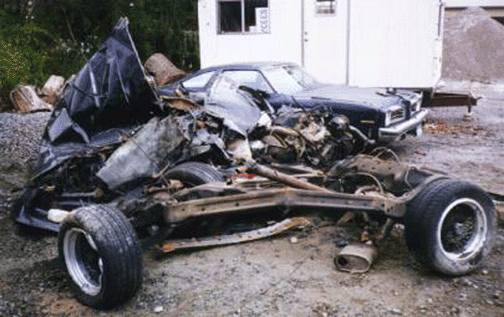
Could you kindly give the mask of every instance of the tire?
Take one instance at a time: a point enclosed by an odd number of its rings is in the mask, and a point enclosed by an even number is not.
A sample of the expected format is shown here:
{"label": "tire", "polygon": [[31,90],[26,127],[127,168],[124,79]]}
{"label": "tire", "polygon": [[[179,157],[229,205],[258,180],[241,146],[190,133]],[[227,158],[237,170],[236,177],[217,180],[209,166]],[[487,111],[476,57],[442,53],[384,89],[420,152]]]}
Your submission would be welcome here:
{"label": "tire", "polygon": [[132,226],[123,213],[115,208],[104,205],[91,205],[76,209],[62,222],[58,238],[58,249],[62,263],[65,267],[78,300],[84,304],[96,308],[110,308],[123,303],[135,295],[141,285],[142,277],[142,249]]}
{"label": "tire", "polygon": [[217,170],[213,167],[207,164],[196,162],[186,162],[188,163],[183,163],[169,170],[164,176],[169,179],[176,179],[180,181],[188,187],[193,187],[199,185],[215,182],[221,182],[225,181],[223,175]]}
{"label": "tire", "polygon": [[[418,238],[420,234],[418,224],[420,220],[419,218],[422,214],[422,212],[416,212],[419,210],[423,210],[426,204],[432,195],[432,193],[437,191],[448,183],[452,181],[451,179],[443,178],[435,180],[428,184],[408,203],[407,208],[406,214],[404,218],[404,224],[406,228],[408,228],[405,232],[405,236],[406,244],[409,250],[414,254],[420,247],[419,240]],[[415,258],[417,257],[415,254]]]}
{"label": "tire", "polygon": [[405,215],[405,236],[408,247],[418,262],[435,271],[446,275],[457,276],[463,275],[475,270],[489,253],[493,245],[493,239],[497,226],[497,215],[492,200],[482,189],[470,183],[447,179],[442,179],[429,185],[412,200]]}

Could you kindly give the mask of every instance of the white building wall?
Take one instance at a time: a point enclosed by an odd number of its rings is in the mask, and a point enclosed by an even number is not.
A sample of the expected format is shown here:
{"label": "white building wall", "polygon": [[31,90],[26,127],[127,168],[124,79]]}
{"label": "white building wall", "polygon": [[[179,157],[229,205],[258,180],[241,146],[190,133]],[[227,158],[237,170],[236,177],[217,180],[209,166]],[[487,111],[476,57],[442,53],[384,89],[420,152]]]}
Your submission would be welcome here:
{"label": "white building wall", "polygon": [[394,87],[433,87],[440,78],[442,49],[442,18],[438,15],[444,11],[440,9],[438,0],[413,0],[409,1],[397,0],[378,1],[374,0],[352,0],[350,10],[349,85],[367,87],[377,86]]}

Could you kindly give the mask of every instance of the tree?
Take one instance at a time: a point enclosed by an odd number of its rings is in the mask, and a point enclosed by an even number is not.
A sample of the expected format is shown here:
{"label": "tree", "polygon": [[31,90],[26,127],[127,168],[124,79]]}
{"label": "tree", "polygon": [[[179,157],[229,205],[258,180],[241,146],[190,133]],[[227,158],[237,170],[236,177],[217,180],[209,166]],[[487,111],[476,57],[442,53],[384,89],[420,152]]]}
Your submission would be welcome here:
{"label": "tree", "polygon": [[197,30],[197,0],[132,0],[128,1],[110,0],[0,0],[0,46],[2,47],[0,55],[0,109],[6,100],[9,92],[17,83],[40,84],[52,74],[58,74],[67,78],[78,70],[105,39],[118,19],[125,16],[129,18],[132,35],[142,60],[146,59],[155,52],[162,52],[178,67],[189,71],[199,68],[199,52]]}

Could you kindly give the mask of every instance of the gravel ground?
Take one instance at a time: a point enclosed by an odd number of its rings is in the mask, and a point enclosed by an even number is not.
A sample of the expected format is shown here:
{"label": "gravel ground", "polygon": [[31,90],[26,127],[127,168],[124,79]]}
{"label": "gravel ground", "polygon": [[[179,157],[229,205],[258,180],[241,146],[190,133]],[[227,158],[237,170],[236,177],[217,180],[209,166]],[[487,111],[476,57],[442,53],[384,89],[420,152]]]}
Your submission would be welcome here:
{"label": "gravel ground", "polygon": [[32,172],[38,157],[38,150],[44,128],[46,123],[50,116],[50,112],[39,112],[31,114],[5,113],[0,113],[0,199],[11,191],[23,186],[29,178]]}
{"label": "gravel ground", "polygon": [[504,26],[498,22],[494,20],[482,8],[470,8],[465,10],[446,13],[444,24],[443,56],[442,77],[454,80],[465,80],[489,83],[504,82]]}
{"label": "gravel ground", "polygon": [[[110,311],[102,312],[83,306],[75,300],[58,262],[55,237],[49,236],[35,237],[17,235],[15,226],[8,216],[7,205],[12,197],[10,193],[0,206],[0,316],[268,316],[504,316],[504,229],[500,228],[496,237],[496,248],[478,271],[465,277],[449,278],[430,273],[418,266],[408,252],[403,239],[403,228],[396,226],[391,235],[380,248],[379,258],[370,271],[364,274],[349,274],[335,271],[332,260],[338,250],[337,241],[352,228],[339,228],[329,225],[322,225],[309,231],[292,231],[282,236],[240,245],[176,253],[161,257],[151,250],[144,255],[144,283],[138,295],[126,304]],[[488,98],[479,102],[470,121],[464,121],[465,108],[440,108],[431,110],[422,139],[408,139],[395,143],[392,147],[404,161],[445,171],[460,178],[476,182],[488,190],[504,193],[504,103],[499,94],[492,96],[487,94]],[[22,144],[3,136],[6,121],[15,118],[1,113],[0,122],[4,122],[1,140],[2,144]],[[32,152],[23,150],[5,157],[29,161]],[[31,126],[29,117],[22,117],[23,123],[17,125],[21,132]],[[42,121],[47,114],[29,115]],[[34,134],[25,141],[33,142]],[[19,135],[9,129],[12,137]]]}

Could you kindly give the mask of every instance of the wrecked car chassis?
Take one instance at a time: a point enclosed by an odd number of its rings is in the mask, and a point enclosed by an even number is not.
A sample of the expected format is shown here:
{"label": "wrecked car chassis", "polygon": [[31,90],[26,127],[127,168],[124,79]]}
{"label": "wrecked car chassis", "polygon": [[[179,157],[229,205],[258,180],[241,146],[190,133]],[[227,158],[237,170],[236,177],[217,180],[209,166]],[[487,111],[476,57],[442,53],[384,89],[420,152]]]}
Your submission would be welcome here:
{"label": "wrecked car chassis", "polygon": [[490,252],[497,222],[496,210],[488,194],[476,185],[452,179],[442,173],[401,163],[393,152],[379,147],[364,155],[374,143],[355,131],[344,115],[329,113],[323,106],[295,110],[282,106],[275,114],[260,93],[222,77],[213,86],[202,107],[188,100],[159,98],[151,90],[130,35],[127,20],[120,20],[110,37],[65,89],[60,102],[52,114],[43,136],[37,174],[14,205],[12,216],[20,224],[58,232],[58,252],[77,298],[84,304],[99,308],[118,305],[133,297],[140,288],[142,280],[142,250],[157,244],[162,251],[231,244],[267,237],[293,227],[311,225],[306,218],[287,218],[316,211],[340,221],[356,214],[364,226],[357,243],[368,243],[364,249],[342,249],[334,263],[341,269],[348,264],[356,264],[355,272],[367,270],[376,254],[375,246],[383,242],[395,222],[404,224],[406,244],[418,261],[434,271],[448,275],[463,275],[476,269]]}
{"label": "wrecked car chassis", "polygon": [[[49,220],[61,223],[59,238],[60,248],[78,298],[87,305],[101,307],[119,304],[134,295],[141,282],[141,246],[134,228],[141,229],[134,219],[139,215],[158,213],[161,219],[150,224],[160,227],[143,240],[144,247],[156,244],[161,252],[171,252],[175,250],[233,244],[268,237],[294,227],[312,225],[306,218],[288,218],[294,214],[320,212],[338,219],[349,212],[361,214],[372,229],[368,233],[367,242],[360,247],[357,241],[342,249],[335,262],[337,268],[344,271],[367,272],[377,254],[375,246],[383,242],[394,223],[404,223],[406,243],[416,259],[428,268],[443,274],[455,276],[465,274],[477,268],[491,249],[497,218],[492,201],[484,191],[472,184],[452,179],[442,173],[405,164],[393,159],[381,159],[386,150],[375,155],[358,155],[338,162],[327,172],[300,165],[274,164],[267,166],[251,163],[225,169],[227,182],[212,181],[196,185],[188,181],[199,172],[212,171],[219,173],[213,166],[199,162],[182,163],[159,178],[167,187],[158,183],[144,186],[142,198],[128,201],[123,198],[107,204],[92,203],[69,212],[56,209],[49,210]],[[180,239],[172,236],[173,231],[191,221],[193,226],[198,226],[198,220],[212,218],[216,219],[239,215],[270,214],[271,210],[278,210],[283,215],[267,227],[230,234],[214,234]],[[115,290],[116,279],[128,286],[128,291]],[[115,242],[104,240],[102,233],[118,230],[108,237]],[[86,252],[94,254],[93,264],[88,263]],[[105,263],[117,261],[116,267],[106,269]],[[101,224],[90,222],[87,218],[96,218]],[[173,173],[175,169],[184,170],[185,174]],[[371,218],[377,220],[371,225]]]}

